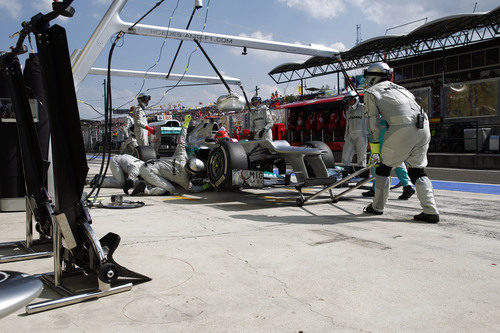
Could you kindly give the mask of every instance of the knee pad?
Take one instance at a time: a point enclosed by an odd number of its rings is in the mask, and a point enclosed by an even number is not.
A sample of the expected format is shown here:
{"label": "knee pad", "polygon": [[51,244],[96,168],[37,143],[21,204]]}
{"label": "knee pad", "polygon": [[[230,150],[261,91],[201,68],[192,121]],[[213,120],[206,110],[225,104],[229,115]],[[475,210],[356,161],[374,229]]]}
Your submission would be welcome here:
{"label": "knee pad", "polygon": [[427,176],[424,170],[424,168],[408,168],[408,175],[413,184],[415,184],[416,180],[421,177],[425,177]]}
{"label": "knee pad", "polygon": [[384,164],[380,164],[376,169],[376,174],[380,176],[389,177],[391,172],[392,168]]}

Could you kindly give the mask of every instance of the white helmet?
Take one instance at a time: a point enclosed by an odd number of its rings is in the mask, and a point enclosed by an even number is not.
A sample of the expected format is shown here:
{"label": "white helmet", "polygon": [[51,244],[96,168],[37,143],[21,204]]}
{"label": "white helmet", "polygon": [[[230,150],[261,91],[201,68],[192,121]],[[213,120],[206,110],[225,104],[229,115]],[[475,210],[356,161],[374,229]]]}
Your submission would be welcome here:
{"label": "white helmet", "polygon": [[196,174],[201,172],[205,169],[205,165],[204,162],[197,158],[190,158],[186,164],[186,168],[188,172],[192,174]]}
{"label": "white helmet", "polygon": [[345,93],[343,98],[342,101],[348,105],[349,102],[353,100],[355,100],[355,102],[352,106],[348,106],[351,107],[354,109],[356,108],[359,102],[359,98],[358,94],[354,91],[353,92],[352,90]]}
{"label": "white helmet", "polygon": [[370,87],[376,84],[381,81],[391,80],[393,70],[389,67],[387,63],[381,62],[375,63],[370,65],[364,72],[364,76],[366,81],[366,87]]}

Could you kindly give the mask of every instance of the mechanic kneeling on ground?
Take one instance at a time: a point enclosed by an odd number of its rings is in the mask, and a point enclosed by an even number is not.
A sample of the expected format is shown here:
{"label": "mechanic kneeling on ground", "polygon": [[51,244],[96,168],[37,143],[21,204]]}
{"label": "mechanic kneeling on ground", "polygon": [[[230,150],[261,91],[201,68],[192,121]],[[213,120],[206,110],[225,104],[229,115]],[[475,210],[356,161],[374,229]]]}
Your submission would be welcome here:
{"label": "mechanic kneeling on ground", "polygon": [[[173,183],[178,184],[186,190],[193,193],[200,192],[209,188],[210,184],[207,183],[203,184],[199,176],[205,167],[203,161],[196,158],[188,159],[185,147],[186,145],[187,131],[191,119],[191,115],[186,115],[182,128],[179,141],[176,147],[174,154],[171,159],[166,160],[160,159],[156,159],[145,162],[140,168],[139,174],[146,182],[139,182],[133,190],[132,195],[171,195],[176,191]],[[198,184],[193,184],[194,178],[198,178]]]}
{"label": "mechanic kneeling on ground", "polygon": [[371,161],[379,161],[380,165],[376,169],[375,194],[373,202],[364,209],[366,213],[379,215],[383,214],[384,207],[387,200],[390,187],[390,173],[392,168],[399,166],[402,162],[406,162],[408,169],[408,174],[416,189],[417,195],[423,209],[422,213],[414,216],[415,220],[432,223],[439,223],[439,215],[434,196],[432,183],[425,173],[424,168],[427,164],[427,152],[431,137],[427,115],[416,102],[414,95],[405,88],[390,81],[392,77],[392,69],[385,63],[376,63],[369,66],[364,73],[367,87],[364,99],[371,139],[380,138],[380,116],[388,122],[388,129],[385,135],[383,148],[380,153],[380,142],[371,143],[372,154]]}
{"label": "mechanic kneeling on ground", "polygon": [[272,134],[273,120],[272,116],[271,111],[267,106],[261,103],[261,98],[257,96],[253,96],[251,100],[251,104],[255,107],[251,109],[249,114],[250,118],[250,137],[255,140],[267,140],[272,141]]}
{"label": "mechanic kneeling on ground", "polygon": [[[101,187],[106,188],[122,188],[126,194],[128,194],[128,190],[138,184],[139,169],[144,163],[143,161],[128,154],[122,154],[120,155],[116,155],[111,158],[110,165],[110,169],[113,177],[104,177]],[[97,187],[99,180],[99,175],[95,175],[93,179],[89,182],[91,187]]]}

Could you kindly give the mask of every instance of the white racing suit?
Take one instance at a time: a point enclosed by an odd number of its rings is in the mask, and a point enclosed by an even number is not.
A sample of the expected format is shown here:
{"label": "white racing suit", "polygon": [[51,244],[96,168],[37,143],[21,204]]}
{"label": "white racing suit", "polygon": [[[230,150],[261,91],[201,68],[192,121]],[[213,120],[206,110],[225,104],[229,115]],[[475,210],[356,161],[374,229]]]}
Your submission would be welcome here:
{"label": "white racing suit", "polygon": [[180,136],[176,149],[172,158],[167,160],[161,159],[152,160],[148,161],[141,166],[139,173],[142,178],[146,181],[148,185],[144,191],[144,195],[167,195],[175,192],[175,188],[172,183],[178,184],[186,190],[193,193],[203,191],[202,186],[196,186],[191,183],[188,171],[185,168],[188,158],[185,147],[186,146],[187,128],[183,127],[182,128]]}
{"label": "white racing suit", "polygon": [[113,176],[111,177],[105,177],[102,184],[102,187],[107,188],[123,188],[127,179],[131,179],[135,183],[138,179],[139,171],[140,167],[144,164],[144,162],[130,155],[126,154],[119,155],[112,156],[109,167]]}
{"label": "white racing suit", "polygon": [[148,135],[148,131],[145,128],[148,124],[145,112],[143,108],[140,103],[139,103],[134,112],[134,132],[136,140],[138,145],[142,145],[146,146],[149,145]]}
{"label": "white racing suit", "polygon": [[122,129],[123,137],[124,137],[124,141],[121,146],[120,151],[123,154],[131,152],[133,150],[130,148],[138,146],[137,145],[137,140],[135,139],[135,135],[133,131],[132,132],[132,128],[134,125],[134,121],[132,117],[128,115],[125,118]]}
{"label": "white racing suit", "polygon": [[358,101],[353,106],[348,107],[346,114],[347,123],[344,137],[345,141],[342,153],[342,165],[346,166],[350,166],[355,152],[357,156],[357,164],[362,167],[366,166],[367,136],[367,128],[364,113],[364,105]]}
{"label": "white racing suit", "polygon": [[[273,120],[271,110],[265,105],[261,104],[256,108],[251,109],[249,114],[250,120],[250,132],[253,133],[253,139],[258,140],[267,140],[272,141],[272,133],[271,129],[273,125]],[[263,131],[262,135],[259,134]]]}
{"label": "white racing suit", "polygon": [[[408,169],[408,174],[416,189],[417,195],[424,212],[428,214],[438,215],[438,213],[431,182],[425,173],[424,168],[427,164],[427,152],[431,137],[428,118],[416,101],[414,96],[405,88],[389,81],[383,81],[365,90],[365,106],[371,138],[380,138],[380,116],[385,119],[388,124],[388,129],[384,137],[384,142],[381,152],[381,164],[376,170],[375,194],[372,206],[376,211],[382,212],[386,203],[390,187],[389,175],[392,168],[400,166],[402,162],[406,162]],[[417,118],[421,114],[424,118],[422,130],[417,128]]]}

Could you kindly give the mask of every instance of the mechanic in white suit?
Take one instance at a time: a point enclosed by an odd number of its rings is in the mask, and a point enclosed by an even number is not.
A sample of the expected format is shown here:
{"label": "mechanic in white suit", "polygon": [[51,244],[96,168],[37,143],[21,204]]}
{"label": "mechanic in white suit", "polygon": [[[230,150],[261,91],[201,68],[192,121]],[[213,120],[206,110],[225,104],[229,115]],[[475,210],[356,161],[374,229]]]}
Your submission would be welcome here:
{"label": "mechanic in white suit", "polygon": [[[128,154],[114,155],[111,159],[109,167],[113,177],[105,177],[102,184],[102,187],[107,188],[123,188],[124,192],[128,195],[128,190],[138,183],[139,168],[145,163],[143,161]],[[90,184],[91,188],[98,184],[97,174]]]}
{"label": "mechanic in white suit", "polygon": [[[120,152],[123,154],[130,152],[131,152],[133,147],[137,147],[137,140],[135,139],[135,135],[133,131],[134,129],[134,119],[129,115],[127,115],[124,119],[123,125],[121,131],[122,131],[124,140],[120,148]],[[134,110],[135,112],[135,107],[132,107],[131,113],[132,115]]]}
{"label": "mechanic in white suit", "polygon": [[137,98],[138,102],[138,106],[134,109],[134,132],[136,140],[138,145],[143,146],[148,146],[149,144],[148,136],[148,132],[153,135],[155,134],[155,129],[149,126],[146,117],[145,110],[151,98],[149,95],[139,94]]}
{"label": "mechanic in white suit", "polygon": [[364,73],[367,87],[364,98],[367,119],[370,133],[373,140],[380,137],[380,116],[385,119],[388,124],[388,129],[384,137],[384,144],[380,152],[380,142],[375,141],[371,144],[372,154],[372,161],[379,161],[380,165],[376,169],[375,194],[372,204],[365,208],[365,212],[378,215],[382,214],[388,197],[390,186],[390,173],[392,168],[399,166],[402,162],[406,162],[408,169],[408,174],[415,187],[423,212],[414,216],[415,220],[432,223],[439,223],[439,215],[434,196],[432,183],[425,173],[424,169],[427,164],[427,152],[431,137],[428,118],[416,101],[414,96],[405,88],[390,81],[392,77],[392,69],[385,63],[376,63],[369,66]]}
{"label": "mechanic in white suit", "polygon": [[342,153],[342,165],[346,166],[346,167],[351,165],[354,153],[356,153],[358,166],[362,167],[366,167],[366,156],[368,140],[367,139],[367,129],[366,120],[364,114],[364,104],[360,102],[359,97],[355,91],[348,91],[343,98],[343,102],[348,106],[346,113],[346,117],[347,123],[344,138],[345,141]]}
{"label": "mechanic in white suit", "polygon": [[139,182],[134,189],[131,195],[172,195],[175,191],[175,187],[173,183],[178,184],[186,190],[193,193],[200,192],[208,188],[210,184],[198,185],[194,185],[191,181],[191,179],[202,172],[205,167],[203,161],[196,158],[188,159],[185,147],[186,147],[187,130],[191,119],[191,115],[186,115],[182,128],[179,141],[176,147],[174,154],[171,159],[158,159],[148,161],[141,166],[139,172],[140,175],[146,182]]}
{"label": "mechanic in white suit", "polygon": [[251,98],[251,103],[254,108],[251,109],[249,114],[250,118],[250,126],[251,138],[255,140],[267,140],[272,141],[272,134],[273,120],[271,110],[265,105],[261,103],[261,97],[255,96]]}

